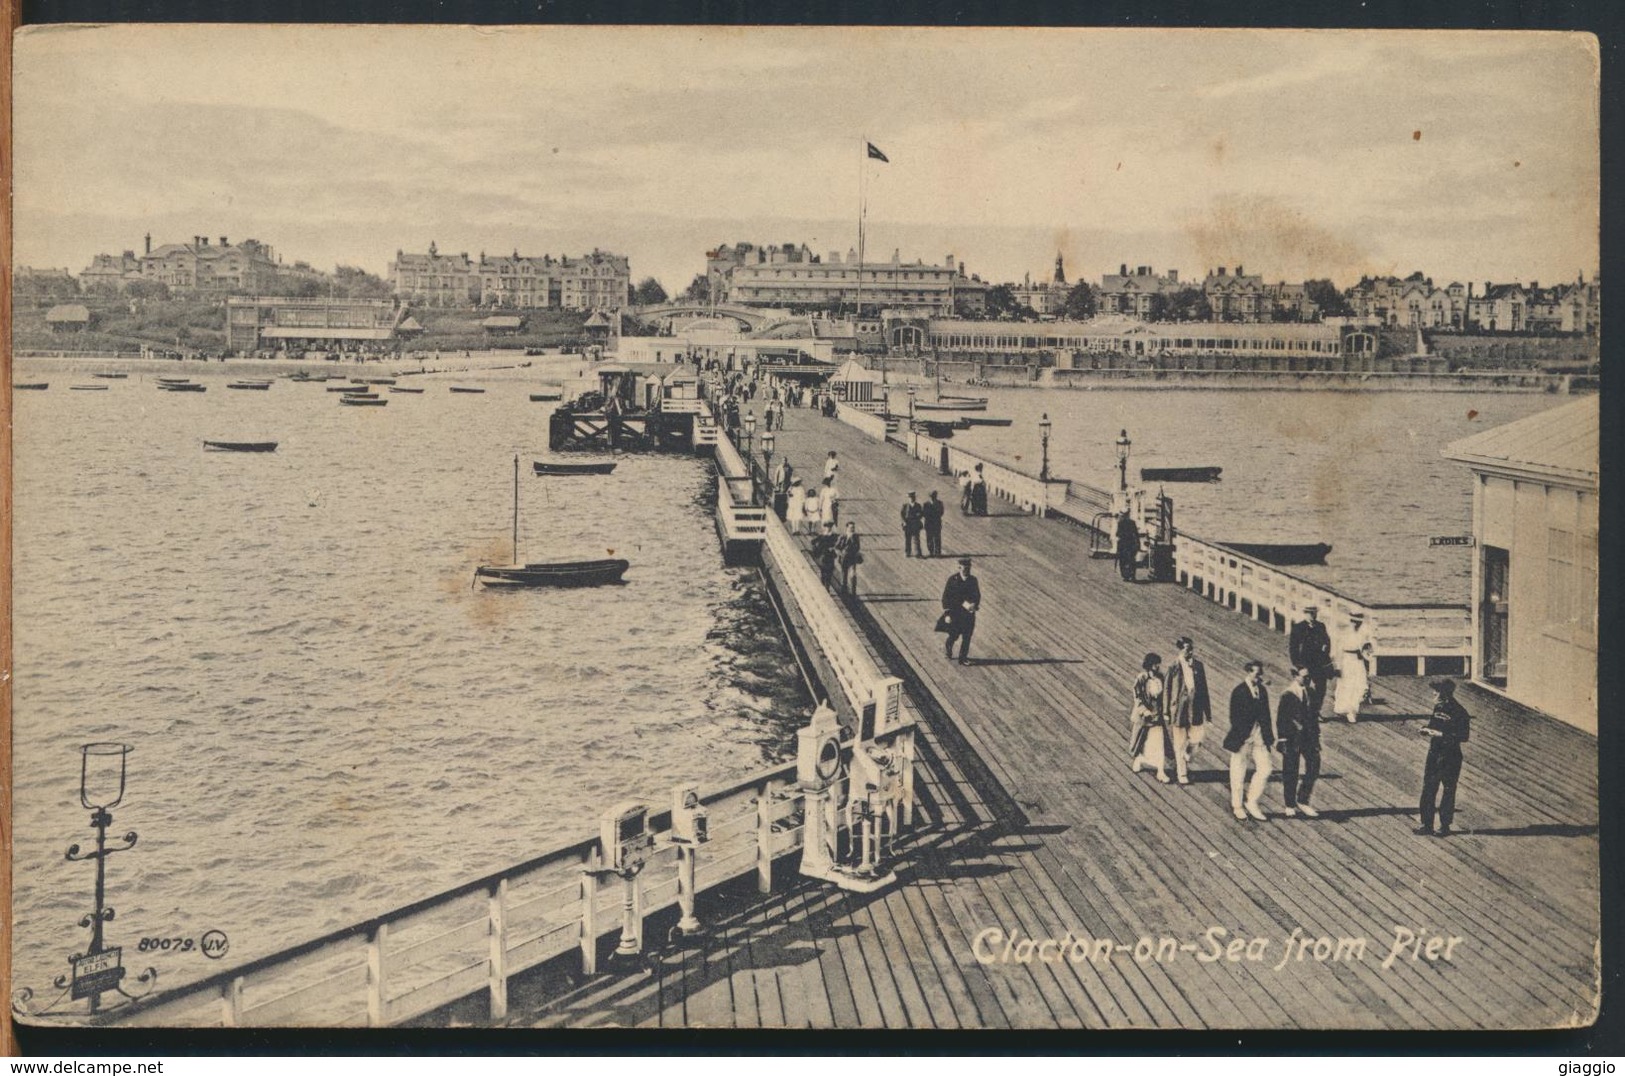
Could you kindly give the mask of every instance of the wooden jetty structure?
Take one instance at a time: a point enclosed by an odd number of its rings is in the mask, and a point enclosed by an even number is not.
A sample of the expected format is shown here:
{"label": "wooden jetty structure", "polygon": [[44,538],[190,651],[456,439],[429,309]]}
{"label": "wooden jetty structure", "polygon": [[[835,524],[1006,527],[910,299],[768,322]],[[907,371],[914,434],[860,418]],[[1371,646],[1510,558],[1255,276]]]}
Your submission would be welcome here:
{"label": "wooden jetty structure", "polygon": [[[589,1026],[891,1028],[1476,1028],[1581,1026],[1597,1013],[1600,936],[1596,738],[1471,685],[1457,692],[1474,719],[1452,838],[1413,835],[1430,692],[1414,673],[1460,653],[1404,654],[1423,668],[1394,666],[1400,631],[1445,644],[1460,624],[1456,611],[1425,607],[1369,607],[1390,652],[1374,686],[1378,698],[1358,724],[1326,723],[1317,820],[1281,818],[1278,781],[1265,793],[1266,823],[1231,819],[1222,739],[1225,700],[1247,659],[1263,660],[1274,691],[1286,678],[1285,620],[1297,602],[1349,602],[1280,571],[1264,580],[1237,553],[1194,539],[1180,548],[1173,582],[1131,585],[1091,555],[1086,518],[1099,494],[987,464],[992,513],[946,518],[942,559],[905,558],[895,514],[906,490],[949,490],[953,447],[888,439],[882,419],[842,406],[837,423],[790,410],[775,453],[804,465],[839,450],[844,518],[858,522],[866,554],[854,595],[833,595],[819,584],[805,546],[767,510],[760,518],[760,567],[802,668],[832,710],[810,722],[801,747],[839,726],[832,779],[821,778],[828,749],[719,786],[697,785],[606,811],[602,832],[292,948],[152,995],[98,1019],[122,1024],[383,1025],[405,1022]],[[1129,689],[1146,650],[1170,654],[1175,635],[1191,635],[1207,668],[1217,722],[1193,760],[1190,786],[1162,785],[1127,764]],[[858,787],[869,747],[883,748],[904,765],[872,807],[873,827],[896,881],[865,892],[807,867],[826,805]],[[971,555],[985,594],[969,667],[945,660],[932,621],[957,556]],[[758,507],[760,458],[718,441],[719,507]]]}

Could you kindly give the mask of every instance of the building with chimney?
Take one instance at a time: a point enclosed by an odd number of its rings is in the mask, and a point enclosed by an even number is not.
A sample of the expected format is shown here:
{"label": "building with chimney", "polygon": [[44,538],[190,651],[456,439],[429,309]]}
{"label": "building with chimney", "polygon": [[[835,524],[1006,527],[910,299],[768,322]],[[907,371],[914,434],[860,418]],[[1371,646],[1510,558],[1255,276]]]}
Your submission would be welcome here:
{"label": "building with chimney", "polygon": [[[888,261],[867,260],[860,266],[855,249],[843,256],[836,251],[821,259],[803,247],[779,251],[761,259],[749,251],[745,261],[728,268],[719,302],[787,308],[808,307],[832,308],[858,303],[860,295],[864,308],[928,314],[977,313],[985,311],[988,285],[949,254],[942,265],[903,261],[897,249]],[[708,268],[723,261],[708,254]]]}
{"label": "building with chimney", "polygon": [[1053,316],[1059,314],[1063,308],[1070,288],[1066,280],[1062,254],[1058,251],[1051,280],[1034,282],[1028,273],[1021,284],[1011,286],[1016,303],[1029,307],[1037,314]]}
{"label": "building with chimney", "polygon": [[466,254],[444,255],[432,241],[426,254],[398,252],[390,267],[390,277],[397,299],[433,306],[480,305],[514,309],[617,310],[627,305],[630,270],[628,257],[595,249],[589,254],[578,256],[558,255],[524,256],[516,250],[510,255],[487,256],[483,251],[475,261]]}
{"label": "building with chimney", "polygon": [[1436,287],[1431,279],[1418,271],[1402,279],[1394,276],[1380,277],[1364,277],[1344,294],[1356,316],[1375,320],[1388,327],[1462,330],[1468,323],[1471,286],[1454,282],[1444,287]]}
{"label": "building with chimney", "polygon": [[1191,285],[1180,283],[1178,270],[1169,270],[1163,274],[1158,274],[1149,266],[1137,266],[1131,274],[1126,263],[1120,266],[1119,274],[1104,274],[1097,296],[1097,312],[1102,315],[1120,315],[1151,321],[1154,311],[1155,296],[1169,296]]}
{"label": "building with chimney", "polygon": [[256,294],[273,289],[280,275],[273,249],[251,237],[234,246],[225,235],[214,244],[208,236],[193,236],[190,243],[170,243],[153,249],[148,235],[146,251],[140,259],[141,279],[164,284],[175,294],[230,293]]}
{"label": "building with chimney", "polygon": [[1251,323],[1270,320],[1272,305],[1261,276],[1244,274],[1243,266],[1237,265],[1231,274],[1222,265],[1210,271],[1204,281],[1202,289],[1215,321]]}

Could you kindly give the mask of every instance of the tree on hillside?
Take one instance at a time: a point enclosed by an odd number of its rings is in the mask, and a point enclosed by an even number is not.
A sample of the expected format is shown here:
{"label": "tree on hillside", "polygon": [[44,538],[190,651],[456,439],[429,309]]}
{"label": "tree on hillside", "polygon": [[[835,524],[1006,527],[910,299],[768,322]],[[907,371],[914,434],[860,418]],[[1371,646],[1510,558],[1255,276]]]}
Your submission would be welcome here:
{"label": "tree on hillside", "polygon": [[1063,302],[1060,312],[1061,316],[1069,320],[1087,320],[1094,317],[1097,311],[1097,298],[1093,287],[1085,282],[1079,282],[1069,290]]}
{"label": "tree on hillside", "polygon": [[351,298],[390,298],[393,294],[393,288],[389,281],[357,267],[339,265],[335,267],[334,286],[338,294]]}
{"label": "tree on hillside", "polygon": [[710,289],[707,277],[703,274],[696,274],[691,282],[680,297],[683,301],[698,303],[709,302]]}
{"label": "tree on hillside", "polygon": [[1202,290],[1194,287],[1185,287],[1167,297],[1166,320],[1177,321],[1205,321],[1213,319],[1211,306]]}
{"label": "tree on hillside", "polygon": [[666,291],[654,277],[647,277],[634,288],[633,299],[635,305],[645,306],[665,303],[668,298]]}
{"label": "tree on hillside", "polygon": [[1340,290],[1328,279],[1305,280],[1304,287],[1308,298],[1317,305],[1320,317],[1344,317],[1353,315],[1354,311]]}
{"label": "tree on hillside", "polygon": [[987,314],[991,317],[998,318],[1016,317],[1021,308],[1014,295],[1013,287],[1007,283],[992,286],[987,293],[985,301]]}

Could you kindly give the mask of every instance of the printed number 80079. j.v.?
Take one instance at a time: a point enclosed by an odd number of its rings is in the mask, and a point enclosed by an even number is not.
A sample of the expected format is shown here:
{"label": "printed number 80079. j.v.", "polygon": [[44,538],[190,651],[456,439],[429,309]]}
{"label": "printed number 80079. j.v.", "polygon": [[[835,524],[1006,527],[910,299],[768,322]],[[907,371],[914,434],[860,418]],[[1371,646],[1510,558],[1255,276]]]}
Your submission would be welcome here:
{"label": "printed number 80079. j.v.", "polygon": [[188,952],[197,949],[196,939],[189,937],[160,938],[156,937],[142,937],[139,942],[137,948],[141,952],[163,951]]}

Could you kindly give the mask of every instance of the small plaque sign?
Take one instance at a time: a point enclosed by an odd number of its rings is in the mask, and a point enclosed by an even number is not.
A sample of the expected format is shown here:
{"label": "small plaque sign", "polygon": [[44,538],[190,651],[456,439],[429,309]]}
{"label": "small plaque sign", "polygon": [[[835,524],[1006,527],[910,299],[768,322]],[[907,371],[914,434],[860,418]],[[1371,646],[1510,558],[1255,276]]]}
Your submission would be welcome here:
{"label": "small plaque sign", "polygon": [[1461,536],[1436,536],[1430,538],[1430,547],[1449,546],[1457,546],[1472,547],[1476,544],[1474,536],[1469,535]]}
{"label": "small plaque sign", "polygon": [[87,954],[74,963],[70,997],[75,1000],[92,996],[115,988],[125,975],[125,969],[121,966],[122,947],[111,947],[98,953]]}

